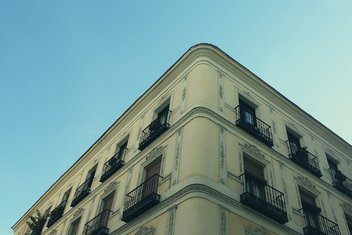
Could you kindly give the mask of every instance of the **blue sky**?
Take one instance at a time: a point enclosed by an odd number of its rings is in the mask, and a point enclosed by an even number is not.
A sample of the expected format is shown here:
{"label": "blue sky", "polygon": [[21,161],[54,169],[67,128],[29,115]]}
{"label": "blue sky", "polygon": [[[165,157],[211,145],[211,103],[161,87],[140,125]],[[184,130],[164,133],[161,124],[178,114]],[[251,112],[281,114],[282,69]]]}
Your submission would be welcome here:
{"label": "blue sky", "polygon": [[0,176],[0,235],[11,234],[11,227],[35,202],[100,136],[124,111],[190,47],[196,43],[207,42],[216,45],[347,141],[352,144],[351,102],[352,98],[352,1],[347,0],[275,1],[176,1],[90,1],[0,0],[0,163],[1,167]]}

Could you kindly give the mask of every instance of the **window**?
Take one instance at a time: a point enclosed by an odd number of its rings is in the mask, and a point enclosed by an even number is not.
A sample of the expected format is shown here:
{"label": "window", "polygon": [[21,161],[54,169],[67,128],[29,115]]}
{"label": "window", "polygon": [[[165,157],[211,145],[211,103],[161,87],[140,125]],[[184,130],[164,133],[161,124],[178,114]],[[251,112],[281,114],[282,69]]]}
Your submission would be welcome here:
{"label": "window", "polygon": [[111,212],[115,191],[114,191],[102,199],[101,204],[98,215],[93,218],[86,223],[85,226],[85,230],[84,234],[87,235],[96,235],[100,234],[103,235],[107,235],[109,231],[108,225],[109,219]]}
{"label": "window", "polygon": [[86,189],[90,190],[90,188],[94,179],[94,176],[96,172],[97,167],[96,165],[91,169],[89,170],[87,175],[86,180],[84,184],[84,189]]}
{"label": "window", "polygon": [[255,162],[247,158],[244,158],[244,162],[245,182],[246,191],[255,196],[258,198],[265,199],[265,186],[266,182],[264,179],[264,175],[263,166],[262,166]]}
{"label": "window", "polygon": [[289,146],[291,153],[292,154],[296,154],[298,150],[302,148],[300,142],[300,138],[296,135],[288,131],[287,133]]}
{"label": "window", "polygon": [[108,195],[102,199],[102,201],[100,211],[101,213],[104,210],[110,210],[111,212],[113,203],[115,192],[114,190],[113,192],[112,192]]}
{"label": "window", "polygon": [[66,205],[67,202],[71,191],[71,188],[65,192],[62,199],[62,202]]}
{"label": "window", "polygon": [[169,104],[167,104],[167,106],[160,111],[159,112],[157,116],[157,119],[159,123],[163,125],[164,124],[166,124],[168,120],[169,108]]}
{"label": "window", "polygon": [[99,216],[96,217],[98,225],[99,226],[94,226],[99,228],[103,227],[106,228],[108,227],[109,217],[111,213],[113,205],[114,196],[115,194],[115,190],[108,195],[102,199]]}
{"label": "window", "polygon": [[240,98],[239,103],[239,105],[235,108],[236,116],[236,125],[265,144],[272,148],[273,144],[273,140],[272,137],[271,126],[266,123],[258,118],[256,116],[255,106],[248,102],[244,101]]}
{"label": "window", "polygon": [[345,214],[345,216],[349,232],[350,232],[351,235],[352,233],[352,216],[351,216],[347,214]]}
{"label": "window", "polygon": [[128,141],[126,139],[116,146],[115,154],[106,162],[105,162],[100,180],[100,182],[103,182],[111,176],[117,171],[125,164],[124,159],[126,153]]}
{"label": "window", "polygon": [[329,167],[329,172],[332,179],[332,181],[333,185],[338,186],[340,186],[339,183],[344,177],[343,177],[341,172],[340,172],[338,168],[338,164],[336,160],[334,160],[331,156],[327,155],[327,159]]}
{"label": "window", "polygon": [[46,209],[44,213],[44,217],[47,218],[49,215],[51,209],[51,205],[50,207]]}
{"label": "window", "polygon": [[68,235],[78,235],[79,225],[81,218],[80,216],[79,218],[73,221],[70,226],[69,230]]}
{"label": "window", "polygon": [[254,126],[256,125],[256,120],[255,109],[243,101],[241,100],[239,101],[240,109],[240,115],[242,120],[247,124]]}
{"label": "window", "polygon": [[169,113],[171,112],[169,109],[169,101],[163,105],[159,107],[160,108],[156,110],[153,121],[142,131],[139,145],[138,150],[142,150],[148,145],[152,142],[168,129],[170,125],[169,126],[168,120],[169,122]]}
{"label": "window", "polygon": [[71,190],[71,188],[64,193],[60,204],[50,212],[50,217],[47,223],[47,227],[49,227],[55,223],[55,222],[61,218],[63,214],[69,197]]}
{"label": "window", "polygon": [[97,166],[95,166],[91,169],[90,169],[87,175],[85,182],[79,186],[77,188],[75,192],[74,198],[71,203],[71,207],[73,207],[76,205],[88,195],[90,195],[89,194],[91,190],[91,186],[93,182]]}
{"label": "window", "polygon": [[302,210],[304,215],[305,225],[311,229],[309,230],[315,230],[320,231],[319,216],[321,210],[316,205],[315,201],[315,197],[310,194],[306,191],[300,190],[300,199],[301,197]]}
{"label": "window", "polygon": [[158,158],[145,167],[144,182],[131,191],[126,195],[125,201],[125,205],[123,215],[121,220],[127,222],[139,215],[143,213],[160,202],[160,196],[158,193],[159,182],[162,177],[160,176],[161,162],[161,157]]}
{"label": "window", "polygon": [[156,117],[152,123],[149,129],[151,134],[152,134],[159,131],[163,126],[168,125],[169,108],[169,104],[167,104],[166,107],[162,108],[161,110],[156,112]]}
{"label": "window", "polygon": [[338,171],[338,163],[334,160],[328,155],[327,154],[327,158],[328,164],[330,169],[336,172]]}
{"label": "window", "polygon": [[128,141],[126,141],[128,140],[124,141],[118,144],[116,147],[114,158],[117,160],[123,160],[125,154],[127,149]]}
{"label": "window", "polygon": [[306,147],[302,147],[300,142],[300,138],[299,135],[288,129],[287,130],[287,135],[288,139],[287,141],[289,153],[289,158],[294,162],[307,170],[318,177],[319,177],[323,176],[320,170],[318,159],[318,157],[309,152]]}
{"label": "window", "polygon": [[145,168],[145,182],[142,193],[142,198],[146,197],[147,196],[152,193],[157,193],[158,189],[158,181],[159,177],[155,175],[159,175],[160,174],[161,162],[161,157],[160,157],[154,161]]}
{"label": "window", "polygon": [[88,173],[86,178],[89,179],[94,177],[96,170],[97,166],[95,166],[91,169],[90,169]]}
{"label": "window", "polygon": [[271,186],[269,186],[265,180],[264,173],[264,165],[258,162],[254,159],[244,154],[243,162],[244,166],[244,173],[240,177],[242,185],[242,192],[240,198],[241,203],[257,211],[278,222],[283,224],[288,221],[285,203],[284,194],[278,190]]}

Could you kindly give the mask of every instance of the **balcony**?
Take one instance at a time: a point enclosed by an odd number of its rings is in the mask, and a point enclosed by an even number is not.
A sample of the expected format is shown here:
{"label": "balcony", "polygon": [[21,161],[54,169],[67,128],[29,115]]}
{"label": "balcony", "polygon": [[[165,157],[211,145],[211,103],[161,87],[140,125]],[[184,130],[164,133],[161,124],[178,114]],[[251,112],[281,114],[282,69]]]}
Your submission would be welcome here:
{"label": "balcony", "polygon": [[50,227],[52,225],[58,220],[62,217],[67,201],[65,200],[61,202],[56,208],[51,211],[49,219],[47,223],[47,227]]}
{"label": "balcony", "polygon": [[128,222],[146,211],[156,205],[160,202],[160,196],[158,193],[159,182],[162,177],[156,174],[155,174],[143,183],[133,190],[126,195],[125,208],[123,212],[122,221]]}
{"label": "balcony", "polygon": [[273,142],[272,135],[271,126],[267,124],[258,118],[257,119],[254,115],[253,117],[255,119],[251,122],[247,121],[242,113],[240,105],[235,108],[236,116],[236,125],[250,134],[268,146],[271,147],[273,146]]}
{"label": "balcony", "polygon": [[101,178],[100,177],[100,182],[103,182],[117,171],[126,163],[122,160],[121,159],[121,155],[125,154],[120,152],[123,151],[124,153],[126,149],[122,149],[118,152],[104,164],[103,172]]}
{"label": "balcony", "polygon": [[352,180],[347,177],[338,170],[337,170],[330,168],[329,171],[332,178],[332,182],[333,186],[342,192],[351,197],[352,197]]}
{"label": "balcony", "polygon": [[305,226],[303,229],[304,234],[307,235],[340,235],[338,224],[337,224],[330,220],[318,214],[313,215],[308,212],[309,213],[304,213]]}
{"label": "balcony", "polygon": [[170,127],[169,123],[166,121],[163,123],[162,123],[158,120],[154,120],[151,124],[144,129],[141,134],[141,138],[138,150],[143,150],[144,148],[152,142]]}
{"label": "balcony", "polygon": [[317,159],[317,157],[308,151],[307,151],[305,147],[298,147],[294,144],[291,144],[291,143],[287,141],[289,148],[289,158],[294,162],[312,173],[317,176],[320,177],[322,176]]}
{"label": "balcony", "polygon": [[109,218],[111,211],[109,210],[103,210],[102,212],[92,219],[86,223],[85,228],[85,235],[108,235],[109,230],[108,225]]}
{"label": "balcony", "polygon": [[77,188],[75,193],[74,198],[71,203],[71,207],[74,207],[76,205],[88,195],[89,195],[90,191],[90,188],[93,181],[94,177],[90,177],[81,185]]}
{"label": "balcony", "polygon": [[243,187],[243,192],[240,197],[241,203],[249,207],[278,222],[282,224],[286,223],[288,220],[285,202],[283,193],[268,185],[267,185],[265,181],[260,180],[248,173],[244,173],[240,176]]}

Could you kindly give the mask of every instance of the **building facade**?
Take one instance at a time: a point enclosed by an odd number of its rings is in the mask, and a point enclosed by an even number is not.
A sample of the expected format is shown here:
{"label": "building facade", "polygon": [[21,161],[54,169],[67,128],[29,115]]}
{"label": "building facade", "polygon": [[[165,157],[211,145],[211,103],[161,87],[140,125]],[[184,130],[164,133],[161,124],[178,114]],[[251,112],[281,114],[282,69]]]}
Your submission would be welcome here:
{"label": "building facade", "polygon": [[239,235],[325,234],[329,235],[348,234],[352,231],[352,146],[346,142],[218,48],[208,44],[199,44],[192,47],[125,112],[49,189],[13,226],[14,235],[28,234],[29,230],[25,221],[38,210],[48,216],[41,234],[47,235],[102,234],[154,235],[203,234]]}

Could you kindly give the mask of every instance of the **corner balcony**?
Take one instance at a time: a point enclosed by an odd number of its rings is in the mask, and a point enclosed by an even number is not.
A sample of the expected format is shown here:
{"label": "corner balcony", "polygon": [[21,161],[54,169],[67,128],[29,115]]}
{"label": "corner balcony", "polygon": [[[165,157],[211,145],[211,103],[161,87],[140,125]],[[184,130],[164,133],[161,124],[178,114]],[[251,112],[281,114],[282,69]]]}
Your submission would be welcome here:
{"label": "corner balcony", "polygon": [[94,178],[95,177],[90,177],[81,185],[77,188],[75,193],[74,198],[71,203],[71,207],[74,207],[76,205],[88,195],[89,195],[90,191],[90,189],[92,182]]}
{"label": "corner balcony", "polygon": [[85,231],[84,235],[108,235],[109,231],[108,225],[109,217],[111,213],[111,211],[109,210],[103,210],[102,212],[92,219],[85,224]]}
{"label": "corner balcony", "polygon": [[282,224],[288,222],[285,202],[284,198],[284,194],[271,186],[267,185],[265,181],[260,180],[248,173],[244,173],[240,176],[243,188],[243,192],[240,197],[241,203],[247,206],[276,221]]}
{"label": "corner balcony", "polygon": [[338,170],[337,170],[330,168],[329,171],[332,178],[332,182],[333,186],[339,190],[344,193],[348,196],[352,197],[352,180],[350,179],[341,172]]}
{"label": "corner balcony", "polygon": [[292,145],[288,142],[287,141],[289,148],[289,158],[294,162],[310,172],[318,177],[319,177],[323,176],[320,170],[318,160],[317,162],[317,157],[308,151],[307,151],[305,147],[295,147],[295,145]]}
{"label": "corner balcony", "polygon": [[330,220],[318,214],[314,215],[309,215],[305,214],[304,218],[305,222],[305,226],[303,230],[304,235],[340,235],[338,224],[337,224]]}
{"label": "corner balcony", "polygon": [[67,201],[65,201],[67,200],[63,201],[54,209],[50,212],[50,216],[48,221],[47,223],[47,227],[49,227],[54,224],[54,223],[62,217]]}
{"label": "corner balcony", "polygon": [[141,138],[138,150],[142,150],[157,138],[170,127],[169,123],[167,121],[161,124],[159,120],[155,120],[148,126],[143,130],[141,134]]}
{"label": "corner balcony", "polygon": [[122,149],[111,158],[105,163],[103,168],[103,172],[100,179],[100,182],[104,182],[107,179],[122,167],[125,163],[124,161],[120,159],[121,154],[120,153],[121,151],[125,151],[125,149]]}
{"label": "corner balcony", "polygon": [[156,174],[155,174],[143,183],[133,190],[126,195],[125,206],[122,217],[122,221],[128,222],[135,218],[149,209],[156,205],[160,202],[160,196],[158,193],[159,182],[162,177]]}
{"label": "corner balcony", "polygon": [[247,122],[241,114],[241,106],[237,106],[235,109],[236,115],[236,125],[250,134],[268,146],[271,147],[273,146],[273,142],[272,135],[271,126],[267,124],[258,118],[254,117],[254,124]]}

